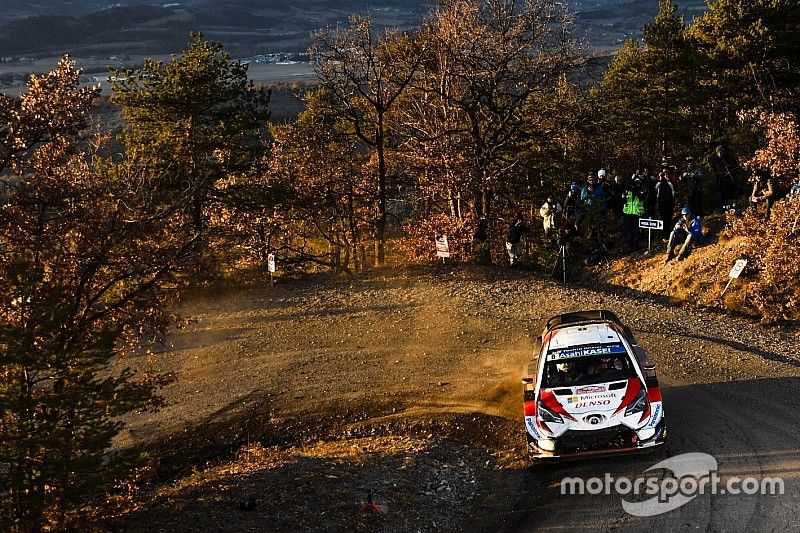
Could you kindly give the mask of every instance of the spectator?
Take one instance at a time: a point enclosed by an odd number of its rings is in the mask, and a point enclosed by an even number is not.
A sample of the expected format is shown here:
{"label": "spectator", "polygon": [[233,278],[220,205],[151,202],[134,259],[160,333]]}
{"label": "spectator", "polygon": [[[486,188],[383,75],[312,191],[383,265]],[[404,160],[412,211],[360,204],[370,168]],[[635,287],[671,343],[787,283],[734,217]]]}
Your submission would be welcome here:
{"label": "spectator", "polygon": [[703,216],[704,175],[703,171],[695,164],[694,157],[690,156],[686,158],[686,168],[680,178],[686,190],[689,207],[692,212],[698,216]]}
{"label": "spectator", "polygon": [[553,196],[549,194],[545,202],[541,207],[539,212],[543,219],[543,226],[546,239],[549,238],[557,231],[556,220],[557,215],[562,212],[561,205],[554,201]]}
{"label": "spectator", "polygon": [[790,188],[789,195],[790,196],[800,193],[800,180],[799,180]]}
{"label": "spectator", "polygon": [[622,225],[623,235],[626,241],[628,252],[636,251],[639,247],[639,229],[638,222],[645,211],[645,185],[641,176],[635,175],[633,179],[627,184],[624,200]]}
{"label": "spectator", "polygon": [[605,207],[605,196],[603,188],[598,184],[598,179],[590,175],[587,181],[587,185],[582,189],[580,198],[585,207],[592,209],[603,208]]}
{"label": "spectator", "polygon": [[506,242],[506,247],[509,257],[511,267],[518,261],[521,254],[521,237],[530,230],[525,224],[523,213],[519,212],[509,229]]}
{"label": "spectator", "polygon": [[670,162],[668,158],[664,158],[662,161],[662,172],[664,172],[670,181],[673,185],[673,186],[677,184],[679,180],[679,174],[678,170],[676,166]]}
{"label": "spectator", "polygon": [[576,237],[577,231],[574,221],[564,216],[561,227],[558,232],[556,239],[556,244],[560,247],[564,246],[566,255],[569,255],[572,242],[573,242]]}
{"label": "spectator", "polygon": [[692,219],[691,212],[688,207],[684,207],[681,211],[681,216],[675,225],[671,233],[667,247],[667,255],[665,264],[675,257],[674,248],[678,243],[683,242],[678,255],[678,260],[683,260],[688,255],[692,243],[696,242],[701,245],[703,241],[701,219],[700,215]]}
{"label": "spectator", "polygon": [[606,201],[603,188],[600,186],[598,178],[592,177],[588,178],[588,183],[582,192],[581,197],[585,207],[586,232],[588,237],[592,239],[593,234],[597,234],[603,222],[606,208]]}
{"label": "spectator", "polygon": [[579,184],[576,182],[572,182],[567,196],[565,199],[563,207],[565,216],[570,220],[574,222],[576,229],[577,229],[585,213],[584,207],[580,197],[581,190]]}
{"label": "spectator", "polygon": [[[604,193],[608,192],[605,186],[608,174],[605,168],[601,168],[597,173],[597,182],[600,187],[604,189]],[[607,193],[606,196],[607,199]]]}
{"label": "spectator", "polygon": [[631,180],[640,179],[644,187],[645,210],[644,215],[648,218],[654,218],[656,211],[656,205],[655,190],[656,178],[652,175],[647,167],[643,167],[634,173]]}
{"label": "spectator", "polygon": [[659,175],[659,179],[655,186],[656,204],[659,218],[663,221],[664,233],[665,241],[667,235],[668,229],[672,222],[675,204],[675,190],[673,185],[669,178],[668,171],[662,171]]}
{"label": "spectator", "polygon": [[609,207],[609,201],[610,203],[612,189],[610,184],[607,179],[607,173],[605,169],[600,169],[598,172],[598,185],[602,188],[606,207]]}
{"label": "spectator", "polygon": [[764,202],[766,206],[764,220],[770,220],[771,210],[775,200],[775,194],[773,180],[768,170],[762,169],[757,169],[755,173],[753,190],[750,199],[751,206],[758,211],[758,204]]}
{"label": "spectator", "polygon": [[608,184],[607,205],[611,212],[615,214],[618,219],[621,219],[623,214],[623,200],[625,193],[625,186],[623,179],[620,175],[616,175],[613,182]]}
{"label": "spectator", "polygon": [[718,208],[724,210],[730,208],[731,200],[737,196],[737,181],[734,174],[739,168],[735,161],[725,153],[723,145],[721,145],[716,147],[715,154],[711,156],[709,161],[716,180],[718,203]]}

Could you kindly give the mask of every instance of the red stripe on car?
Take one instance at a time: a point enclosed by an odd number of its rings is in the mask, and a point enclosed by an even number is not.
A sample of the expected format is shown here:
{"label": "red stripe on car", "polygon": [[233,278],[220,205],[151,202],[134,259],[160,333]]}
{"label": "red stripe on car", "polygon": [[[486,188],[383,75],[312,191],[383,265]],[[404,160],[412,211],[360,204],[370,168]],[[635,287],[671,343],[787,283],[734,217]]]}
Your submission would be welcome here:
{"label": "red stripe on car", "polygon": [[567,418],[571,420],[576,421],[576,419],[568,413],[558,401],[555,396],[551,390],[546,390],[541,392],[540,396],[540,400],[543,401],[547,408],[557,413],[563,417]]}
{"label": "red stripe on car", "polygon": [[536,402],[534,401],[527,401],[523,403],[524,409],[524,416],[536,416]]}
{"label": "red stripe on car", "polygon": [[625,395],[620,405],[614,413],[615,415],[631,404],[641,390],[641,383],[638,378],[629,378],[628,384]]}
{"label": "red stripe on car", "polygon": [[661,402],[662,398],[660,390],[660,387],[653,387],[648,390],[648,402]]}

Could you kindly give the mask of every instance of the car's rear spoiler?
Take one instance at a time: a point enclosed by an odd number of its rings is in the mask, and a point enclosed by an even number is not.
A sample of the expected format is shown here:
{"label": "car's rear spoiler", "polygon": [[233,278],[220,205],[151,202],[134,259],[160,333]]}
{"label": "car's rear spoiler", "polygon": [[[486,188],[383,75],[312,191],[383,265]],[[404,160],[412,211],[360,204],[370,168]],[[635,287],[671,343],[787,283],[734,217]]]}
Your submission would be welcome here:
{"label": "car's rear spoiler", "polygon": [[575,323],[586,322],[608,321],[616,324],[623,328],[625,327],[614,312],[607,310],[589,310],[560,314],[554,316],[547,321],[545,328],[546,333],[557,327]]}

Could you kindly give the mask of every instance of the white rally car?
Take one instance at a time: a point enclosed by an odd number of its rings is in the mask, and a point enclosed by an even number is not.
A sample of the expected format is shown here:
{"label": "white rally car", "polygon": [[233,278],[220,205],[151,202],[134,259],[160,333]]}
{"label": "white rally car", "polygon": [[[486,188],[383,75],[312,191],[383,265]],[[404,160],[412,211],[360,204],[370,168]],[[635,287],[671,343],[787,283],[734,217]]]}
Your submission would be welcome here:
{"label": "white rally car", "polygon": [[537,462],[575,457],[642,451],[662,445],[667,437],[660,389],[655,374],[655,365],[647,361],[644,350],[638,346],[630,330],[622,324],[615,314],[605,309],[557,315],[548,321],[540,338],[540,344],[528,367],[528,376],[524,378],[524,409],[527,444],[530,457]]}

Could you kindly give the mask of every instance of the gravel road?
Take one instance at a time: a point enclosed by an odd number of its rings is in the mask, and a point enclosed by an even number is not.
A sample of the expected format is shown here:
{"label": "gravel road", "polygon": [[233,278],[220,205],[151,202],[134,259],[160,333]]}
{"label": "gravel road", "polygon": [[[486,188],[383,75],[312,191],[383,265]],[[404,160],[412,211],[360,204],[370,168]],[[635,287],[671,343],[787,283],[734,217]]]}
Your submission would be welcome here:
{"label": "gravel road", "polygon": [[[267,522],[271,529],[353,530],[592,530],[753,531],[800,530],[800,416],[800,349],[795,330],[764,327],[752,320],[669,304],[655,297],[614,287],[564,287],[520,270],[440,267],[427,269],[382,271],[354,280],[306,279],[277,287],[194,294],[181,307],[196,322],[172,336],[160,355],[118,362],[151,371],[176,371],[179,380],[165,389],[166,409],[129,417],[117,446],[151,443],[163,452],[158,477],[135,508],[115,526],[123,530],[257,530]],[[542,322],[555,313],[592,308],[612,309],[630,326],[659,369],[669,430],[669,447],[654,454],[531,468],[524,458],[520,380]],[[720,476],[783,477],[786,492],[779,496],[704,495],[669,513],[649,518],[634,517],[623,510],[620,495],[560,495],[560,480],[565,476],[638,476],[659,460],[687,452],[707,452],[718,460]],[[385,516],[356,510],[369,492],[389,510]]]}

